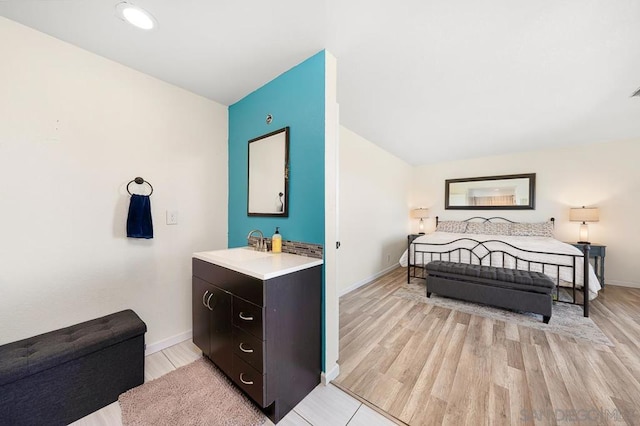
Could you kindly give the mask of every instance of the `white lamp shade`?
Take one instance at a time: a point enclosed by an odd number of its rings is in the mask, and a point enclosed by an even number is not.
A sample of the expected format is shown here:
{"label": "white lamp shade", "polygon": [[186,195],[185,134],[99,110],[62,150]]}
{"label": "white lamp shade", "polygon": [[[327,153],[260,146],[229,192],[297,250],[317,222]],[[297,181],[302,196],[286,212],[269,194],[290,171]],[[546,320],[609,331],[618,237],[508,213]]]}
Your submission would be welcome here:
{"label": "white lamp shade", "polygon": [[570,221],[579,222],[599,222],[599,209],[595,207],[589,208],[584,207],[580,208],[570,208]]}
{"label": "white lamp shade", "polygon": [[418,209],[413,209],[411,212],[411,216],[414,218],[421,219],[430,217],[429,216],[429,209],[425,208],[416,208]]}

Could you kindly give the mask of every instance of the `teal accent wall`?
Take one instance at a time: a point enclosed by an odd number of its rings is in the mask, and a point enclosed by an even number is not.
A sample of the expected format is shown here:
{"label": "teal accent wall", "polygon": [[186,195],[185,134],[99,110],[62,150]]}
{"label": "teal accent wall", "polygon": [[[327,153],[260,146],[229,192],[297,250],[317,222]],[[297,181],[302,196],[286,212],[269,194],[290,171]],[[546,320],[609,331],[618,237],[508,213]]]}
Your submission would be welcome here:
{"label": "teal accent wall", "polygon": [[[266,237],[270,237],[278,226],[283,239],[311,243],[324,244],[324,165],[325,129],[325,53],[321,51],[278,77],[229,107],[229,165],[228,244],[230,248],[247,245],[246,236],[251,229],[261,229]],[[248,151],[248,140],[279,129],[290,126],[289,218],[265,217],[247,217]],[[272,114],[274,120],[268,125],[265,121],[267,114]]]}
{"label": "teal accent wall", "polygon": [[[325,52],[321,51],[263,86],[229,107],[229,189],[228,212],[228,247],[246,246],[248,231],[259,229],[269,238],[278,226],[283,239],[324,245],[325,213],[324,167],[325,139]],[[248,141],[286,126],[290,127],[289,141],[290,159],[289,190],[289,216],[285,218],[247,216],[248,155]],[[322,326],[322,370],[325,371],[325,320],[323,315]],[[324,270],[323,266],[322,312],[324,316],[325,304]],[[265,121],[267,114],[272,114],[274,120],[268,125]]]}

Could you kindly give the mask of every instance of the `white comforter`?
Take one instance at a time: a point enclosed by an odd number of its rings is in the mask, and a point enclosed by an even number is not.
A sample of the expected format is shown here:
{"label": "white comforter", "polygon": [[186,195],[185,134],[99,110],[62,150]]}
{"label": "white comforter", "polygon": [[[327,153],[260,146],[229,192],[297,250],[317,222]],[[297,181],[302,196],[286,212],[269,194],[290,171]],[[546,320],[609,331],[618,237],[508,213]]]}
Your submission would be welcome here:
{"label": "white comforter", "polygon": [[[458,247],[471,249],[478,244],[468,240],[452,242],[459,239],[471,239],[484,242],[486,247],[478,247],[473,251],[481,257],[488,253],[487,249],[491,251],[501,250],[525,260],[550,263],[555,263],[569,266],[573,266],[573,258],[569,256],[564,256],[560,254],[583,254],[580,250],[575,247],[552,238],[544,237],[499,236],[495,235],[465,234],[442,232],[435,232],[417,238],[413,243],[436,244],[448,243],[445,245],[420,245],[417,254],[413,252],[414,245],[412,245],[411,259],[414,260],[414,255],[417,255],[417,261],[411,262],[420,265],[430,262],[429,255],[422,255],[419,251],[437,252],[447,252]],[[595,298],[601,287],[592,266],[589,264],[589,284],[590,300]],[[499,253],[493,253],[491,265],[509,268],[515,268],[515,260],[507,255],[502,266],[503,256]],[[469,256],[468,252],[462,251],[460,256],[457,251],[452,253],[450,259],[445,255],[442,260],[460,261],[470,263],[478,263],[477,258]],[[531,271],[542,271],[556,282],[558,271],[556,267],[546,266],[543,271],[541,264],[531,264]],[[573,273],[572,268],[560,267],[560,279],[565,285],[573,282]],[[583,258],[576,258],[576,284],[581,288],[583,281]],[[399,262],[403,267],[407,266],[408,253],[406,249]],[[517,269],[528,269],[528,265],[521,261]],[[541,251],[554,254],[529,253],[522,250]],[[516,249],[500,242],[489,240],[498,240],[512,245],[523,250]],[[489,264],[487,260],[482,264]]]}

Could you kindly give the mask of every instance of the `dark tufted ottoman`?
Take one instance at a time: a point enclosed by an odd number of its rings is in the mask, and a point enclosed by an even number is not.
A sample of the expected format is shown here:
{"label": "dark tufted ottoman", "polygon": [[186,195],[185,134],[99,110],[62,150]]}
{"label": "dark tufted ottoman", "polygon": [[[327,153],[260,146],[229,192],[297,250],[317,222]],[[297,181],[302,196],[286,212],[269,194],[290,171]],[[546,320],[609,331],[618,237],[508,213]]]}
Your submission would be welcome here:
{"label": "dark tufted ottoman", "polygon": [[442,261],[431,261],[425,267],[427,274],[426,280],[427,298],[433,293],[453,298],[515,310],[535,313],[543,315],[543,322],[548,323],[552,314],[552,292],[555,287],[554,282],[545,274],[536,272]]}
{"label": "dark tufted ottoman", "polygon": [[131,309],[19,341],[0,346],[0,425],[61,425],[70,423],[117,400],[119,394],[144,382],[144,335],[147,326]]}

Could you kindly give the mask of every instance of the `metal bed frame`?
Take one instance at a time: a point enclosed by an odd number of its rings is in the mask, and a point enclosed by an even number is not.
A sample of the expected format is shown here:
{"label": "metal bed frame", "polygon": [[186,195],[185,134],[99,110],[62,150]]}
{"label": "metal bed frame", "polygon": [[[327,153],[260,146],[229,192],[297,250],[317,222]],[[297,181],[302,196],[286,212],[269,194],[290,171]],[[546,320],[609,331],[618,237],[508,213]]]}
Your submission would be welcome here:
{"label": "metal bed frame", "polygon": [[[437,260],[453,261],[451,255],[455,253],[460,263],[474,263],[474,259],[479,265],[493,266],[493,259],[496,253],[503,263],[495,266],[501,266],[505,264],[505,259],[512,259],[515,263],[515,269],[531,270],[531,265],[540,265],[541,272],[545,273],[550,268],[555,268],[556,276],[556,302],[575,304],[583,306],[584,317],[589,317],[589,243],[583,246],[583,253],[579,255],[575,254],[557,253],[523,249],[506,242],[494,239],[481,241],[470,238],[461,238],[445,243],[417,243],[409,239],[408,243],[407,282],[412,278],[426,278],[424,265],[430,261]],[[571,270],[572,281],[570,282],[572,290],[572,301],[560,301],[560,271],[562,267]],[[505,251],[510,247],[524,253],[543,254],[557,256],[567,259],[566,263],[560,262],[544,262],[525,259]],[[583,259],[583,285],[582,289],[577,288],[576,277],[576,272],[578,265],[578,259]],[[511,223],[517,223],[502,217],[473,217],[463,221],[468,222],[479,219],[484,223],[494,220],[501,220]],[[449,250],[445,247],[462,241],[470,242],[473,247],[456,247]],[[505,249],[488,249],[487,243],[503,245]],[[583,303],[578,303],[576,297],[577,291],[583,291]],[[433,251],[430,247],[442,247],[441,251]],[[464,254],[468,254],[468,262],[462,260]],[[550,222],[554,223],[555,219],[551,217]],[[439,221],[436,215],[436,227]],[[420,259],[420,264],[415,260]]]}

